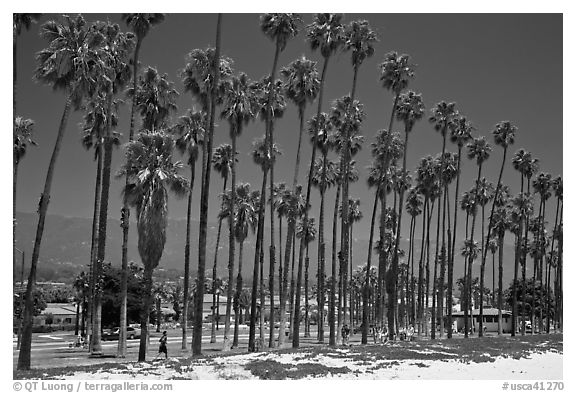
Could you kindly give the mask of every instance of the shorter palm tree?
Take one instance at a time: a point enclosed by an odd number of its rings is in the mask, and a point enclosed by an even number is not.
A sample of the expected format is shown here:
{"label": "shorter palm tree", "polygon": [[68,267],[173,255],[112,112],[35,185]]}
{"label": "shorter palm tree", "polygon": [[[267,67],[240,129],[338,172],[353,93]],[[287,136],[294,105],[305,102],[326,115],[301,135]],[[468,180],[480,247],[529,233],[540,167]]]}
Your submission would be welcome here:
{"label": "shorter palm tree", "polygon": [[127,176],[129,182],[124,191],[126,199],[130,206],[135,207],[136,211],[138,238],[138,250],[144,266],[144,287],[143,310],[141,322],[142,330],[139,353],[139,361],[145,361],[147,345],[148,328],[153,282],[152,277],[153,271],[159,264],[166,240],[166,233],[168,210],[168,188],[179,197],[185,196],[189,186],[188,181],[177,173],[182,167],[181,163],[172,161],[175,141],[163,132],[155,133],[141,133],[135,141],[129,143],[126,148],[126,163],[120,171],[120,176]]}

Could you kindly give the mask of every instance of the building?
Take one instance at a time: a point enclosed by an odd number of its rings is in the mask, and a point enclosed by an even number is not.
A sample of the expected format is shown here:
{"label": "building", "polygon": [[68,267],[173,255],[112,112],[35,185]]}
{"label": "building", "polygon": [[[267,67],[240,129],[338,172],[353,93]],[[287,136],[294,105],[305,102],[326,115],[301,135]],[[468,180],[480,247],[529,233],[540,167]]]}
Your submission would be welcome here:
{"label": "building", "polygon": [[55,330],[61,330],[72,329],[76,323],[77,311],[78,315],[82,316],[82,310],[80,306],[77,310],[77,306],[75,303],[48,303],[47,306],[40,315],[33,318],[33,326],[49,326]]}
{"label": "building", "polygon": [[[498,309],[488,307],[483,309],[483,327],[486,332],[498,332]],[[460,332],[464,332],[464,324],[465,320],[463,311],[453,312],[453,328]],[[510,311],[502,310],[502,329],[504,333],[510,333],[512,330],[512,315]],[[471,318],[470,326],[475,330],[478,329],[480,321],[480,309],[472,309],[472,316],[469,315],[469,319]]]}

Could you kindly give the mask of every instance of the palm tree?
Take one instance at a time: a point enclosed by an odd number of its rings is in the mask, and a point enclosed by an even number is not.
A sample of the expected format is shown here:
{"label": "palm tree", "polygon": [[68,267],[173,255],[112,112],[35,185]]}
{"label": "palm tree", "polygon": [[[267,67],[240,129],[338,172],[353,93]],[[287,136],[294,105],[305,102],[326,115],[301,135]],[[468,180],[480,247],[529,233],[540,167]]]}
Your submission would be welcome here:
{"label": "palm tree", "polygon": [[[108,111],[108,100],[105,94],[96,94],[88,100],[82,126],[82,144],[87,149],[94,148],[95,152],[94,157],[97,162],[93,217],[92,226],[90,258],[88,281],[89,285],[88,296],[90,301],[88,303],[89,312],[88,331],[88,337],[91,338],[92,334],[92,322],[93,298],[95,281],[94,268],[96,264],[98,245],[98,236],[102,177],[104,136],[106,134]],[[114,101],[112,106],[111,119],[111,125],[114,129],[118,123],[117,113],[118,113],[119,101]],[[112,136],[111,143],[116,146],[120,145],[119,134],[112,131]]]}
{"label": "palm tree", "polygon": [[[448,240],[452,242],[451,246],[452,254],[450,255],[448,267],[447,290],[446,298],[451,302],[454,282],[453,274],[455,251],[457,226],[459,186],[460,181],[462,149],[467,142],[472,138],[472,132],[474,128],[464,115],[463,117],[462,115],[455,119],[450,128],[450,138],[451,142],[456,144],[458,149],[457,162],[455,195],[454,212],[453,231],[452,239]],[[448,328],[447,337],[452,339],[452,307],[448,307],[447,324]]]}
{"label": "palm tree", "polygon": [[[103,39],[102,61],[105,66],[103,73],[98,76],[99,80],[98,85],[99,93],[105,97],[106,103],[106,124],[102,142],[103,158],[101,180],[101,192],[99,204],[99,216],[98,223],[99,229],[97,254],[93,271],[94,280],[99,280],[105,255],[109,195],[111,171],[112,151],[115,137],[112,130],[113,109],[114,95],[121,91],[128,82],[131,76],[131,70],[128,63],[128,57],[134,46],[134,39],[131,33],[121,33],[119,25],[101,22],[96,22],[92,27],[101,32]],[[92,307],[92,331],[90,348],[93,355],[101,352],[100,336],[101,314],[101,290],[98,286],[94,286]],[[118,352],[124,356],[126,348],[126,342],[123,330],[119,342]],[[121,314],[121,321],[126,327],[126,317]]]}
{"label": "palm tree", "polygon": [[498,239],[496,235],[494,235],[494,231],[490,239],[488,239],[486,246],[492,255],[492,296],[490,300],[491,307],[495,307],[496,303],[495,299],[496,293],[495,279],[496,275],[495,264],[495,255],[499,248],[498,244]]}
{"label": "palm tree", "polygon": [[[400,95],[408,86],[409,80],[415,76],[414,67],[410,62],[410,56],[405,54],[400,55],[396,52],[392,51],[385,54],[384,60],[379,66],[381,72],[380,79],[385,89],[392,91],[394,98],[390,120],[385,139],[380,144],[385,151],[391,150],[389,146],[393,143],[392,136],[392,128],[398,102]],[[386,259],[386,253],[380,253],[379,260],[379,274],[378,285],[379,291],[377,304],[378,312],[378,323],[382,324],[384,319],[382,312],[384,308],[378,305],[383,301],[384,293],[384,278]],[[383,173],[386,175],[391,162],[391,156],[384,156],[383,167]],[[380,231],[380,243],[383,244],[385,236],[383,216],[381,214]],[[381,210],[386,212],[386,193],[385,191],[382,200]]]}
{"label": "palm tree", "polygon": [[166,240],[168,188],[178,197],[186,196],[189,186],[188,181],[177,173],[183,167],[180,162],[171,162],[175,143],[173,139],[162,131],[149,133],[145,132],[140,133],[137,139],[127,144],[126,151],[126,163],[121,170],[120,175],[125,176],[129,179],[129,186],[123,191],[130,206],[135,207],[137,216],[138,244],[138,250],[144,266],[144,291],[141,333],[138,361],[145,361],[147,348],[148,324],[152,297],[153,271],[158,265],[161,258]]}
{"label": "palm tree", "polygon": [[[479,137],[467,144],[468,152],[468,158],[476,160],[476,163],[478,167],[478,173],[475,185],[476,185],[474,195],[475,205],[478,205],[479,201],[480,187],[480,181],[483,164],[488,158],[492,149],[484,137]],[[469,253],[468,272],[467,294],[470,304],[472,301],[472,265],[473,259]],[[474,234],[476,217],[477,215],[475,210],[472,216],[472,223],[469,244],[474,244]],[[467,320],[467,309],[465,312],[465,320]],[[465,337],[469,336],[467,330],[465,333]]]}
{"label": "palm tree", "polygon": [[[205,71],[211,68],[211,78],[207,78],[203,79],[203,83],[207,83],[210,88],[204,92],[209,92],[205,97],[209,98],[204,102],[209,102],[209,116],[210,122],[206,139],[203,148],[203,175],[200,206],[200,217],[198,251],[198,280],[204,281],[206,261],[206,248],[208,217],[210,180],[211,170],[212,150],[214,127],[216,101],[221,72],[220,49],[221,32],[222,14],[218,14],[216,32],[216,42],[213,60],[210,67],[203,67]],[[195,306],[195,315],[192,347],[194,355],[201,355],[202,337],[202,328],[203,288],[201,285]],[[225,322],[229,327],[229,319]],[[232,286],[232,281],[230,281],[228,286]]]}
{"label": "palm tree", "polygon": [[[256,139],[253,143],[252,157],[255,164],[261,167],[263,174],[263,180],[260,194],[261,200],[259,205],[258,218],[257,244],[255,256],[251,305],[253,311],[250,315],[250,321],[252,334],[251,341],[249,336],[249,351],[256,351],[255,334],[257,313],[255,312],[257,305],[257,297],[260,293],[261,314],[260,335],[260,347],[264,346],[264,324],[263,316],[265,297],[264,299],[263,277],[263,256],[264,250],[263,246],[264,230],[264,213],[262,205],[266,204],[266,187],[267,173],[273,165],[277,155],[282,154],[276,144],[273,145],[273,149],[270,153],[265,134],[262,138]],[[283,113],[283,109],[273,111],[279,116]],[[258,292],[258,274],[260,273],[260,288]],[[271,317],[274,315],[271,307]],[[273,329],[271,329],[271,335],[273,335]],[[270,214],[274,214],[273,209]],[[271,300],[271,306],[274,301]]]}
{"label": "palm tree", "polygon": [[[543,287],[544,283],[543,266],[543,257],[545,256],[546,242],[545,230],[546,202],[551,196],[552,180],[551,174],[547,173],[540,173],[533,182],[533,187],[536,193],[540,195],[540,213],[537,219],[538,229],[536,237],[538,249],[536,253],[537,257],[534,261],[534,277],[533,281],[535,284],[538,279]],[[539,319],[539,331],[543,332],[543,311],[541,306],[540,308]],[[534,313],[535,307],[531,307],[531,316],[532,326],[535,327],[534,318]],[[533,287],[532,299],[535,303],[536,293],[536,283]],[[534,327],[531,332],[534,332]]]}
{"label": "palm tree", "polygon": [[[442,138],[441,169],[444,173],[445,167],[446,137],[449,129],[454,127],[454,123],[458,116],[455,102],[448,103],[441,101],[431,110],[430,123],[434,124],[435,131],[440,132]],[[439,198],[443,197],[442,204],[438,204],[437,232],[440,225],[440,218],[442,213],[442,241],[440,255],[441,266],[440,279],[440,289],[438,292],[438,302],[440,310],[439,321],[440,319],[440,334],[442,337],[444,328],[442,315],[443,317],[444,282],[446,259],[446,211],[448,184],[444,180],[444,176],[440,176],[440,193]],[[434,297],[433,302],[432,325],[435,326],[436,316],[435,310]],[[431,335],[435,339],[435,329],[433,329]],[[436,259],[438,259],[438,247],[436,247]],[[450,237],[450,232],[447,236]]]}
{"label": "palm tree", "polygon": [[[222,194],[226,191],[228,177],[231,171],[232,161],[232,146],[228,144],[222,144],[216,148],[213,154],[212,161],[213,166],[216,171],[223,179],[223,187]],[[221,217],[218,220],[218,228],[214,259],[212,282],[216,284],[217,266],[217,260],[219,249],[222,221]],[[211,333],[211,343],[216,342],[216,326],[215,313],[220,307],[216,308],[216,288],[213,286],[212,291],[213,297]],[[185,340],[183,340],[183,345],[185,345]],[[235,157],[234,161],[238,161]]]}
{"label": "palm tree", "polygon": [[[379,224],[380,230],[379,245],[385,244],[386,230],[386,219],[387,215],[386,198],[387,194],[392,191],[392,179],[390,173],[390,164],[401,158],[404,150],[403,143],[399,133],[391,133],[386,130],[379,130],[376,135],[376,141],[372,143],[372,154],[375,161],[374,168],[378,170],[379,176],[378,182],[381,188],[376,191],[379,193],[381,214]],[[382,326],[384,321],[383,308],[385,293],[385,277],[387,258],[387,253],[381,251],[379,255],[378,278],[376,286],[378,289],[376,296],[376,312],[377,324]]]}
{"label": "palm tree", "polygon": [[[263,107],[263,116],[266,123],[266,130],[265,137],[269,150],[272,151],[273,147],[273,121],[276,116],[272,103],[275,95],[277,95],[276,86],[276,72],[279,55],[285,48],[289,39],[298,34],[298,25],[303,22],[298,14],[285,14],[272,13],[262,15],[260,19],[260,25],[262,32],[275,42],[275,51],[272,69],[269,80],[265,81],[265,85],[272,85],[264,92],[266,103]],[[263,265],[263,255],[265,203],[260,204],[259,219],[259,225],[256,246],[255,261],[260,260],[260,265]],[[256,312],[251,313],[249,340],[249,351],[255,351],[255,332]],[[252,292],[252,307],[255,311],[257,292],[255,289],[257,284],[257,263],[254,264],[254,289]],[[271,242],[270,253],[272,259],[275,255],[274,234],[274,214],[271,214]],[[270,184],[270,193],[273,193],[273,161],[270,168],[271,173]],[[263,191],[265,187],[266,177],[263,180]],[[260,329],[261,336],[263,336],[263,325]],[[262,192],[262,201],[265,202],[265,196]],[[275,262],[271,259],[271,266]],[[267,167],[265,174],[269,171]]]}
{"label": "palm tree", "polygon": [[335,176],[336,172],[336,168],[334,163],[327,160],[329,150],[333,148],[333,140],[330,136],[332,132],[332,125],[326,113],[322,113],[319,117],[314,116],[309,122],[308,132],[311,134],[312,143],[317,131],[318,136],[316,142],[322,154],[322,158],[317,160],[314,165],[314,171],[312,179],[312,183],[320,192],[320,209],[318,239],[318,272],[317,276],[318,296],[318,341],[324,343],[324,322],[325,316],[324,312],[325,292],[325,279],[326,275],[325,258],[324,225],[325,195],[326,189],[336,184]]}
{"label": "palm tree", "polygon": [[[187,163],[190,168],[190,189],[188,193],[187,209],[186,236],[184,259],[183,319],[187,322],[189,293],[190,265],[190,240],[191,222],[192,198],[195,178],[196,164],[199,154],[199,145],[203,144],[204,136],[206,132],[205,128],[206,122],[206,113],[201,111],[195,111],[189,110],[185,116],[181,116],[172,130],[176,138],[176,146],[180,153],[187,155]],[[182,327],[183,332],[182,349],[186,349],[186,339],[187,323],[185,322]]]}
{"label": "palm tree", "polygon": [[[257,191],[250,191],[250,185],[247,183],[242,183],[237,186],[235,194],[228,190],[223,196],[222,209],[220,213],[221,218],[230,218],[231,214],[234,214],[232,223],[233,227],[233,237],[239,244],[239,257],[238,272],[236,284],[236,291],[234,297],[235,325],[233,347],[238,347],[238,339],[239,323],[240,319],[239,314],[238,299],[242,290],[242,273],[243,251],[244,242],[248,236],[249,231],[255,232],[258,218],[257,212],[259,207],[260,199],[260,193]],[[232,207],[233,203],[237,206]]]}
{"label": "palm tree", "polygon": [[[398,120],[402,121],[404,125],[405,138],[404,139],[403,164],[401,173],[403,177],[407,177],[407,159],[408,137],[416,122],[421,119],[424,113],[424,106],[421,94],[417,94],[412,91],[409,91],[400,95],[397,104],[396,115]],[[396,236],[392,263],[391,275],[394,279],[398,276],[398,256],[399,244],[401,236],[401,226],[404,201],[404,194],[405,188],[401,186],[399,194],[398,214]],[[396,313],[398,305],[398,301],[396,283],[395,279],[392,282],[392,287],[389,292],[393,294],[389,299],[389,303],[388,330],[391,337],[397,329],[394,325],[395,318],[393,317]]]}
{"label": "palm tree", "polygon": [[[211,116],[211,100],[213,95],[215,103],[222,101],[223,92],[226,80],[232,73],[232,60],[226,57],[222,57],[218,56],[218,62],[216,62],[216,51],[213,47],[205,50],[195,49],[187,55],[187,62],[185,67],[180,74],[185,90],[190,92],[194,98],[199,104],[203,112]],[[207,149],[208,139],[202,145],[202,185],[206,176],[207,159],[209,155]],[[183,333],[182,340],[182,349],[186,349],[186,326],[182,326]],[[211,118],[207,115],[205,129],[207,132],[210,126]],[[214,66],[219,63],[219,74],[216,79]],[[227,172],[225,180],[227,180],[228,174]],[[224,190],[226,189],[226,185],[224,185]],[[219,231],[221,226],[219,222]]]}
{"label": "palm tree", "polygon": [[[349,218],[348,220],[350,224],[349,232],[350,242],[349,248],[350,264],[350,282],[353,277],[352,271],[353,261],[352,255],[353,247],[353,229],[354,223],[360,221],[363,217],[362,211],[360,209],[360,199],[349,199],[349,206],[348,210]],[[353,318],[354,311],[353,306],[353,297],[351,292],[350,295],[350,326],[354,327]]]}
{"label": "palm tree", "polygon": [[[347,159],[351,156],[354,156],[360,149],[363,138],[359,133],[362,122],[366,116],[362,105],[357,101],[352,103],[350,96],[344,96],[334,102],[330,116],[330,120],[334,128],[334,142],[335,148],[340,157],[340,164],[342,195],[343,199],[346,190],[349,172]],[[343,316],[346,321],[346,305],[347,279],[349,248],[349,244],[346,239],[349,235],[348,217],[342,220],[340,261],[341,265],[341,276],[340,287],[342,291],[342,296],[344,316]],[[348,202],[341,204],[340,211],[341,215],[348,215]]]}
{"label": "palm tree", "polygon": [[[555,216],[553,233],[550,250],[550,255],[547,262],[547,273],[546,286],[549,290],[550,286],[550,280],[552,272],[551,271],[554,263],[556,266],[558,271],[559,262],[558,255],[554,250],[555,242],[559,234],[558,227],[558,220],[560,208],[560,203],[563,198],[563,185],[562,178],[559,176],[552,180],[551,185],[552,188],[556,197],[556,211]],[[550,331],[550,318],[547,318],[547,322],[546,331],[548,334]],[[549,303],[547,304],[546,311],[546,316],[550,315]],[[557,288],[555,288],[555,292],[558,292]],[[555,293],[556,297],[559,294]]]}
{"label": "palm tree", "polygon": [[407,291],[410,295],[410,312],[409,323],[414,325],[415,321],[416,306],[415,287],[416,280],[414,274],[414,245],[415,239],[414,239],[416,227],[416,219],[422,212],[422,208],[423,202],[417,188],[413,187],[409,192],[406,203],[406,211],[411,217],[411,221],[409,243],[409,260],[408,258],[410,273],[410,278],[409,282],[411,290]]}
{"label": "palm tree", "polygon": [[[361,65],[366,59],[373,56],[374,52],[374,44],[378,41],[376,33],[372,30],[367,20],[361,21],[352,21],[346,26],[344,34],[344,51],[351,51],[351,58],[353,69],[353,80],[350,95],[350,100],[346,101],[347,106],[344,110],[346,117],[352,118],[354,123],[361,119],[356,118],[359,112],[355,102],[358,72]],[[343,135],[344,146],[340,151],[341,168],[344,174],[343,178],[342,193],[342,213],[341,217],[342,232],[341,253],[344,272],[344,289],[346,288],[347,263],[352,267],[351,258],[349,254],[350,240],[350,226],[348,209],[349,205],[349,184],[348,180],[349,164],[352,156],[350,143],[352,136],[358,133],[359,124],[347,124],[344,122],[335,125]],[[345,300],[345,290],[344,291],[344,302]],[[343,311],[346,313],[346,306]]]}
{"label": "palm tree", "polygon": [[306,221],[300,221],[297,226],[296,233],[296,237],[300,239],[301,243],[303,240],[306,244],[305,271],[304,288],[305,286],[305,330],[304,337],[310,337],[309,312],[309,305],[308,300],[309,296],[308,291],[308,281],[309,259],[308,251],[309,249],[309,243],[315,240],[316,236],[315,219],[311,217]]}
{"label": "palm tree", "polygon": [[[18,370],[25,370],[30,368],[30,357],[32,328],[33,296],[37,267],[45,221],[50,197],[50,193],[55,167],[71,108],[78,109],[83,98],[92,94],[96,88],[96,76],[103,73],[104,64],[100,60],[100,54],[102,39],[93,39],[100,33],[92,29],[88,29],[84,20],[80,15],[74,18],[65,16],[65,23],[61,24],[55,21],[49,21],[42,25],[40,35],[49,42],[48,47],[40,51],[36,56],[38,64],[34,77],[38,81],[51,86],[56,90],[62,90],[67,94],[63,115],[61,119],[55,144],[48,168],[45,183],[38,207],[39,218],[31,261],[31,265],[26,292],[26,300],[24,312],[22,343],[17,366]],[[63,69],[60,64],[67,64],[70,66]]]}
{"label": "palm tree", "polygon": [[[226,118],[230,125],[230,135],[232,142],[232,148],[233,156],[236,155],[236,138],[241,135],[244,124],[245,125],[256,116],[256,97],[253,90],[250,87],[250,82],[246,74],[242,73],[238,76],[232,77],[225,96],[224,107],[220,117]],[[232,220],[236,216],[234,212],[235,207],[235,203],[231,203],[231,212],[228,218],[230,231],[229,240],[229,282],[233,283],[233,278],[232,274],[235,255],[234,238],[234,226]],[[233,288],[231,284],[228,289],[227,316],[225,321],[224,342],[224,349],[228,350],[230,346],[228,334],[229,334],[229,320],[232,306],[231,302],[233,294]],[[231,169],[231,200],[235,202],[236,183],[236,174],[235,163],[233,159]]]}
{"label": "palm tree", "polygon": [[[488,202],[494,198],[494,185],[483,177],[478,184],[477,193],[477,202],[481,209],[481,229],[482,233],[481,244],[481,256],[485,255],[485,247],[486,249],[489,238],[485,237],[485,207]],[[483,312],[484,292],[484,288],[485,260],[482,260],[480,271],[480,301],[479,324],[479,336],[483,337]]]}
{"label": "palm tree", "polygon": [[497,246],[499,254],[498,277],[498,297],[497,301],[498,313],[498,335],[502,335],[503,325],[502,325],[503,279],[503,255],[504,237],[506,232],[509,228],[509,211],[506,207],[506,202],[502,205],[498,206],[493,216],[493,220],[494,234],[497,239]]}
{"label": "palm tree", "polygon": [[[125,199],[121,211],[121,226],[123,231],[122,252],[121,301],[120,324],[120,330],[118,346],[118,357],[125,357],[127,345],[126,338],[127,316],[127,305],[128,255],[127,251],[128,247],[129,220],[130,209]],[[133,93],[137,93],[139,57],[142,41],[147,35],[149,31],[153,26],[161,23],[164,19],[164,14],[122,14],[122,19],[131,29],[136,37],[136,41],[132,61],[132,89]],[[129,135],[128,142],[134,140],[135,116],[137,108],[137,94],[134,94],[132,100]],[[125,187],[129,187],[127,178],[125,182]]]}
{"label": "palm tree", "polygon": [[281,75],[285,78],[284,87],[286,93],[286,97],[298,108],[299,124],[299,134],[295,168],[294,172],[293,189],[298,182],[298,175],[300,162],[301,144],[304,127],[305,109],[307,104],[313,102],[318,95],[320,83],[316,66],[317,63],[304,57],[295,60],[281,70]]}
{"label": "palm tree", "polygon": [[[315,15],[311,24],[306,27],[307,33],[307,41],[313,51],[319,49],[324,60],[318,95],[318,104],[317,117],[320,117],[324,83],[326,79],[327,66],[330,58],[338,49],[341,46],[343,38],[343,27],[341,23],[342,15],[324,13]],[[285,334],[286,286],[283,285],[280,300],[280,316],[279,339],[278,344],[280,347],[284,344],[285,338]],[[316,142],[314,142],[312,149],[306,194],[306,201],[305,206],[309,205],[310,197],[312,173],[316,152]],[[289,221],[287,239],[294,237],[296,221]],[[295,324],[295,332],[293,346],[298,348],[299,344],[299,326]],[[302,244],[300,248],[299,257],[299,274],[301,271],[304,245]],[[285,251],[285,268],[290,255],[290,250],[289,241]],[[285,278],[282,282],[287,282],[287,267],[284,271]],[[304,213],[304,219],[307,220],[308,216],[308,209]],[[299,299],[297,299],[297,305],[299,305]]]}

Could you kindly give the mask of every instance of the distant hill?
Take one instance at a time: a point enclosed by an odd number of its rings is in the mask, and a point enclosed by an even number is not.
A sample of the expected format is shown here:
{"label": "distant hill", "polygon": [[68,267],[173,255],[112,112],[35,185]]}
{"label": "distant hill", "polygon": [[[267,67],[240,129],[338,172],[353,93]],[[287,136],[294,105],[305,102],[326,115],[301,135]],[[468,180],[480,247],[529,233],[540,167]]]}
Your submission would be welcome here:
{"label": "distant hill", "polygon": [[[82,270],[86,270],[89,262],[91,235],[91,219],[53,215],[47,215],[39,262],[38,280],[49,280],[69,282]],[[170,275],[177,277],[183,274],[186,220],[170,219],[167,230],[167,241],[159,269],[170,271]],[[37,215],[33,213],[17,213],[17,247],[26,252],[26,273],[27,275],[37,223]],[[117,266],[121,264],[122,233],[119,220],[109,218],[106,248],[106,260]],[[227,277],[228,254],[228,225],[223,222],[218,263],[218,276]],[[243,275],[248,283],[253,270],[255,237],[250,237],[244,242]],[[207,241],[207,257],[206,268],[207,274],[211,278],[217,234],[217,223],[209,223]],[[355,267],[366,264],[368,239],[356,238],[353,241],[353,262]],[[197,276],[198,221],[193,221],[191,236],[191,268],[192,276]],[[514,251],[512,245],[504,244],[504,282],[509,283],[513,277],[513,261]],[[137,248],[137,238],[135,223],[132,224],[130,232],[128,248],[129,261],[141,264]],[[310,282],[316,282],[317,258],[317,249],[315,241],[310,248]],[[331,275],[331,223],[326,233],[326,257],[327,275]],[[455,263],[454,278],[463,277],[464,263],[458,253]],[[266,245],[264,275],[268,277],[269,265],[269,228],[265,237]],[[492,274],[491,255],[487,257],[486,276],[486,284],[491,287]],[[416,265],[420,255],[420,242],[418,238],[415,247]],[[402,239],[400,247],[408,251],[408,239]],[[474,265],[474,274],[478,274],[480,264],[478,260]],[[431,258],[433,258],[435,242],[431,239]],[[377,254],[373,253],[372,264],[377,265]],[[278,254],[278,238],[276,234],[276,249]],[[429,274],[433,275],[433,263]],[[17,269],[18,278],[20,273],[20,265]],[[286,234],[285,227],[282,234]],[[496,273],[498,267],[496,259]]]}

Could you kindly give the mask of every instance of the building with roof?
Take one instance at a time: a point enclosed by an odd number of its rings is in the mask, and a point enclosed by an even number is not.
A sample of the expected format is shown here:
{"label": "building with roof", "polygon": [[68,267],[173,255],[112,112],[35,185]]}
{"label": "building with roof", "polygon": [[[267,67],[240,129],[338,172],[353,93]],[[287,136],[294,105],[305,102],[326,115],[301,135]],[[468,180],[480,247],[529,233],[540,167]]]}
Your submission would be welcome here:
{"label": "building with roof", "polygon": [[[487,307],[483,309],[483,323],[484,331],[489,332],[498,332],[498,309],[496,308]],[[502,310],[502,329],[504,333],[510,333],[512,330],[512,313],[506,310]],[[464,326],[465,320],[463,311],[456,312],[453,312],[453,328],[457,331],[464,331]],[[469,326],[471,326],[474,330],[478,329],[480,321],[480,309],[472,309],[472,315],[468,316],[470,322]]]}

